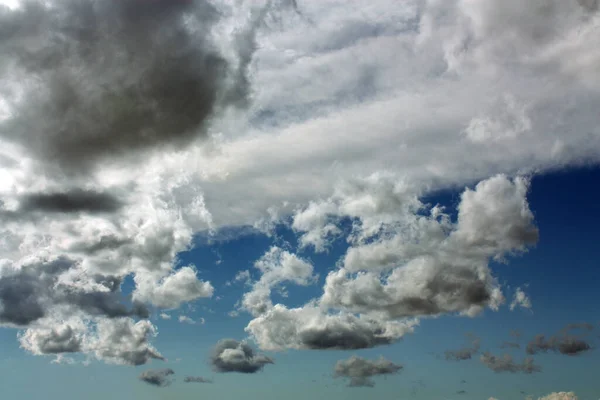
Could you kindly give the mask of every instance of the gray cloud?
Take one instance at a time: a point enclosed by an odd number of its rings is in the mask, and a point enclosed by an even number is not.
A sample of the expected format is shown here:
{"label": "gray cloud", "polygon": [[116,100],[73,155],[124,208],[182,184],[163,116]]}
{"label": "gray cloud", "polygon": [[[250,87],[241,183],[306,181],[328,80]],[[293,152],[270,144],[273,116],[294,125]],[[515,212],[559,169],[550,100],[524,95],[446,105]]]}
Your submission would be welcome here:
{"label": "gray cloud", "polygon": [[77,267],[73,261],[65,257],[58,257],[50,260],[34,260],[16,267],[11,265],[0,272],[0,324],[7,324],[19,326],[26,326],[46,315],[48,310],[55,306],[61,306],[65,309],[71,309],[73,313],[84,312],[93,315],[113,318],[131,316],[147,317],[149,313],[144,305],[136,303],[129,309],[124,303],[125,298],[120,293],[120,280],[115,277],[95,277],[97,287],[88,289],[64,284],[59,281],[60,276]]}
{"label": "gray cloud", "polygon": [[89,190],[75,189],[70,191],[50,193],[32,193],[21,197],[20,202],[20,212],[33,212],[37,211],[47,213],[71,213],[78,212],[99,213],[104,212],[109,213],[117,211],[121,208],[122,204],[120,200],[112,194],[107,192],[98,192]]}
{"label": "gray cloud", "polygon": [[451,350],[445,351],[445,359],[455,361],[468,360],[472,358],[472,356],[478,352],[480,347],[480,339],[476,337],[472,337],[471,345],[458,350]]}
{"label": "gray cloud", "polygon": [[199,376],[186,376],[183,381],[187,383],[212,383],[214,382],[210,379]]}
{"label": "gray cloud", "polygon": [[566,334],[559,336],[552,336],[546,339],[545,335],[539,334],[527,344],[526,351],[529,354],[536,354],[540,352],[547,352],[549,351],[571,356],[577,355],[592,349],[591,345],[589,343],[582,339]]}
{"label": "gray cloud", "polygon": [[247,344],[243,342],[239,342],[233,339],[221,339],[215,346],[210,360],[211,364],[215,371],[224,373],[227,372],[256,373],[263,369],[265,365],[275,363],[272,359],[264,355],[256,354],[252,348]]}
{"label": "gray cloud", "polygon": [[485,351],[480,357],[480,361],[493,371],[497,373],[506,372],[515,373],[522,372],[528,374],[541,371],[541,367],[534,364],[533,358],[528,357],[524,359],[522,363],[516,363],[510,354],[505,354],[502,356],[497,356]]}
{"label": "gray cloud", "polygon": [[[22,9],[0,13],[0,53],[2,57],[0,71],[9,78],[0,87],[6,94],[19,89],[21,96],[10,104],[12,116],[0,130],[0,135],[25,147],[48,163],[55,164],[70,172],[84,171],[103,158],[135,154],[145,149],[183,146],[205,132],[210,118],[224,106],[243,103],[248,92],[246,69],[254,50],[253,28],[239,35],[237,62],[227,60],[211,39],[211,29],[221,16],[207,0],[174,1],[112,0],[100,2],[89,0],[50,1],[29,1]],[[17,88],[8,83],[16,80],[20,82]]]}
{"label": "gray cloud", "polygon": [[82,351],[82,338],[69,324],[47,329],[26,330],[19,338],[23,347],[29,350],[34,354],[41,355],[50,354],[73,353]]}
{"label": "gray cloud", "polygon": [[148,342],[149,337],[156,335],[156,331],[153,325],[149,321],[144,320],[134,323],[131,319],[125,318],[110,320],[101,320],[97,325],[97,336],[92,342],[90,347],[94,352],[97,358],[112,363],[137,366],[145,364],[153,359],[164,360],[164,357],[153,347]]}
{"label": "gray cloud", "polygon": [[355,356],[353,356],[346,360],[341,360],[336,363],[334,370],[334,377],[350,378],[349,386],[354,387],[373,387],[375,384],[371,378],[375,376],[382,375],[397,374],[404,367],[389,361],[382,357],[374,361]]}
{"label": "gray cloud", "polygon": [[143,381],[151,385],[160,387],[164,387],[170,385],[172,381],[170,378],[171,375],[174,375],[174,371],[171,369],[159,369],[155,370],[148,370],[141,373],[138,378]]}

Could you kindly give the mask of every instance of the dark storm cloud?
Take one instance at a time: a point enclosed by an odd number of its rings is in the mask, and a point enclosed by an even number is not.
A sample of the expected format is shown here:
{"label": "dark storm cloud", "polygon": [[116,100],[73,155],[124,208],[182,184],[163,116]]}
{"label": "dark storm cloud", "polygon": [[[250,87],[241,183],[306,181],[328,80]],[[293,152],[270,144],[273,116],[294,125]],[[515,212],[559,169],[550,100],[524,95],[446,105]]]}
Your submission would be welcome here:
{"label": "dark storm cloud", "polygon": [[475,337],[471,336],[472,341],[470,346],[462,348],[463,349],[445,351],[444,355],[446,360],[458,361],[471,359],[473,355],[478,353],[480,346],[480,339]]}
{"label": "dark storm cloud", "polygon": [[110,193],[91,191],[79,189],[75,189],[70,191],[53,193],[34,193],[23,196],[20,200],[20,212],[33,212],[37,211],[45,213],[72,213],[77,212],[100,213],[110,213],[118,211],[122,207],[122,202],[116,197]]}
{"label": "dark storm cloud", "polygon": [[243,342],[239,342],[233,339],[221,339],[215,346],[210,361],[214,370],[218,372],[223,372],[256,373],[263,369],[266,364],[275,364],[272,359],[263,355],[255,354],[254,350],[247,344]]}
{"label": "dark storm cloud", "polygon": [[375,376],[382,375],[397,374],[404,366],[396,364],[381,357],[380,359],[372,361],[359,357],[353,356],[346,360],[341,360],[336,363],[334,370],[334,377],[350,378],[348,386],[355,387],[373,387],[375,384],[371,378]]}
{"label": "dark storm cloud", "polygon": [[481,362],[493,371],[497,373],[506,372],[515,373],[522,372],[528,374],[541,371],[541,367],[534,364],[534,360],[529,357],[524,359],[522,363],[516,363],[510,354],[505,354],[502,356],[497,356],[485,351],[480,358]]}
{"label": "dark storm cloud", "polygon": [[96,278],[97,282],[109,290],[86,291],[58,284],[59,276],[74,266],[73,261],[65,257],[60,257],[53,260],[32,262],[11,271],[6,269],[0,277],[0,324],[7,324],[19,326],[26,326],[46,315],[46,310],[54,305],[70,306],[75,311],[82,311],[89,314],[114,318],[128,316],[138,316],[144,318],[149,314],[145,306],[136,303],[130,308],[125,306],[119,292],[120,280],[114,277]]}
{"label": "dark storm cloud", "polygon": [[[221,16],[207,0],[104,0],[57,0],[46,2],[31,0],[20,9],[0,11],[0,75],[7,78],[0,81],[0,90],[10,101],[11,117],[0,129],[0,135],[23,146],[33,155],[70,173],[84,172],[101,159],[129,156],[148,149],[183,146],[195,138],[204,135],[211,118],[224,106],[244,103],[249,89],[246,70],[254,51],[254,26],[241,30],[234,47],[237,51],[237,60],[226,60],[211,38],[211,29]],[[16,90],[21,94],[17,97],[12,93]],[[19,81],[19,87],[10,86]]]}
{"label": "dark storm cloud", "polygon": [[588,351],[592,349],[591,345],[584,340],[567,334],[559,336],[552,336],[546,339],[545,335],[538,335],[528,343],[526,350],[527,354],[536,354],[540,352],[557,352],[561,354],[572,356]]}
{"label": "dark storm cloud", "polygon": [[198,376],[199,377],[190,376],[186,376],[183,381],[187,383],[212,383],[214,382],[210,379]]}
{"label": "dark storm cloud", "polygon": [[148,370],[139,375],[139,379],[151,385],[162,387],[168,386],[173,382],[169,377],[175,373],[172,369],[159,369],[157,370]]}

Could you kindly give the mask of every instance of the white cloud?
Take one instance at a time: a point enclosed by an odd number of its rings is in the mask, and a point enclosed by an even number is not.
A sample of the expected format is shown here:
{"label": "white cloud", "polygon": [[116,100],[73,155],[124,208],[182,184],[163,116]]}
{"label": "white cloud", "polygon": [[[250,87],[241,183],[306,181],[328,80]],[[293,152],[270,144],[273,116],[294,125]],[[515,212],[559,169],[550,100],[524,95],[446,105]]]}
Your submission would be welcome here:
{"label": "white cloud", "polygon": [[253,284],[251,290],[244,294],[241,304],[242,308],[257,316],[266,312],[273,307],[270,297],[272,289],[283,282],[290,282],[298,285],[305,286],[309,285],[315,282],[318,276],[313,274],[313,266],[308,262],[289,252],[274,246],[269,249],[260,259],[255,262],[254,267],[260,271],[261,275],[260,279]]}
{"label": "white cloud", "polygon": [[203,282],[197,278],[195,270],[190,267],[183,267],[157,282],[146,278],[138,278],[136,275],[136,290],[134,293],[134,299],[139,301],[152,303],[158,307],[168,309],[178,308],[182,303],[205,297],[212,297],[214,290],[210,282]]}
{"label": "white cloud", "polygon": [[299,308],[288,308],[281,304],[276,304],[273,308],[250,321],[246,329],[262,350],[307,349],[358,349],[393,343],[401,338],[406,334],[413,332],[414,326],[418,325],[418,321],[414,320],[400,321],[383,321],[346,313],[336,313],[332,314],[314,304],[309,304]]}
{"label": "white cloud", "polygon": [[183,315],[178,317],[178,321],[181,323],[193,325],[197,324],[196,323],[196,321],[191,318],[187,316],[183,316]]}
{"label": "white cloud", "polygon": [[510,305],[510,311],[514,310],[517,306],[526,309],[530,310],[532,306],[530,298],[527,295],[520,287],[516,289],[513,299]]}
{"label": "white cloud", "polygon": [[[255,318],[246,328],[262,349],[339,347],[344,348],[369,347],[398,340],[415,325],[406,318],[458,313],[470,316],[478,315],[486,306],[496,311],[505,300],[500,286],[487,265],[491,258],[503,259],[505,255],[523,252],[537,241],[538,234],[526,199],[527,183],[523,178],[509,179],[501,174],[481,182],[473,189],[464,190],[459,205],[456,223],[438,206],[427,206],[406,188],[393,183],[390,177],[378,175],[354,185],[361,190],[347,190],[343,196],[338,190],[332,199],[324,200],[323,204],[342,204],[332,208],[335,217],[348,217],[357,219],[348,240],[353,244],[342,259],[340,267],[327,275],[321,298],[303,307],[290,309],[280,304],[273,307],[269,298],[270,290],[258,285],[244,297],[243,303],[249,308],[254,307]],[[331,216],[325,213],[320,224],[306,224],[309,228],[319,230]],[[312,212],[318,205],[314,203],[308,207]],[[325,344],[311,345],[312,341],[320,341]],[[273,271],[267,268],[264,276]]]}
{"label": "white cloud", "polygon": [[170,315],[165,313],[161,313],[160,315],[159,313],[159,317],[162,319],[166,320],[170,320],[171,318],[171,316]]}
{"label": "white cloud", "polygon": [[578,398],[575,394],[574,392],[555,392],[539,398],[538,400],[578,400]]}

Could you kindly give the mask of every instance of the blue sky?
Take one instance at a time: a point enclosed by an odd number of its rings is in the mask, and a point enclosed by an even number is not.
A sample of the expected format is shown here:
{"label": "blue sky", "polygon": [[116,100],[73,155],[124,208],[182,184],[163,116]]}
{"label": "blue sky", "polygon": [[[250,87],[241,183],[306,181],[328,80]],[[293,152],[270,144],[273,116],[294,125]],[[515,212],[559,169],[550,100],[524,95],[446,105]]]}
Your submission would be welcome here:
{"label": "blue sky", "polygon": [[563,400],[599,398],[594,366],[598,365],[597,232],[597,185],[600,175],[600,46],[600,14],[597,0],[355,0],[186,0],[104,0],[0,0],[0,373],[7,398],[55,399],[278,398],[297,398],[514,399]]}

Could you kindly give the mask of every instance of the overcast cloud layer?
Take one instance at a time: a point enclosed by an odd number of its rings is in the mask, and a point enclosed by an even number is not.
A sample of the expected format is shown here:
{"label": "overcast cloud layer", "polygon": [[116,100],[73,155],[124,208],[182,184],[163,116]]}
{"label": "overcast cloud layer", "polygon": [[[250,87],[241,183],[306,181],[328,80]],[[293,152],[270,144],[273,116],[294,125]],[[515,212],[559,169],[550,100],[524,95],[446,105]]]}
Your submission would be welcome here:
{"label": "overcast cloud layer", "polygon": [[[234,8],[227,1],[68,0],[30,3],[20,8],[0,11],[0,325],[20,328],[20,346],[37,356],[81,352],[106,362],[139,365],[164,356],[149,343],[158,330],[147,318],[152,311],[175,309],[201,298],[211,298],[217,289],[198,275],[199,264],[175,269],[175,255],[189,248],[194,233],[250,225],[265,230],[289,217],[302,246],[325,252],[333,239],[344,237],[351,247],[327,276],[321,295],[298,308],[272,302],[271,290],[281,284],[313,285],[318,279],[310,262],[275,246],[254,265],[259,277],[241,298],[240,309],[253,315],[246,330],[262,350],[303,349],[360,349],[390,344],[415,330],[420,318],[444,315],[478,316],[485,308],[496,310],[512,298],[509,308],[532,308],[525,291],[506,292],[488,267],[491,261],[506,260],[535,246],[539,234],[527,201],[528,173],[600,160],[600,80],[596,79],[600,56],[600,18],[595,2],[556,0],[463,0],[355,1],[352,7],[335,0],[244,2]],[[274,361],[241,343],[225,341],[218,344],[212,363],[217,372],[255,372]],[[433,189],[464,186],[454,221],[446,209],[419,200]],[[537,372],[534,363],[484,353],[480,360],[496,372]],[[575,344],[541,340],[534,344],[533,352],[559,349]],[[124,277],[133,276],[132,295],[120,293]],[[355,222],[349,235],[339,227],[345,218]]]}

